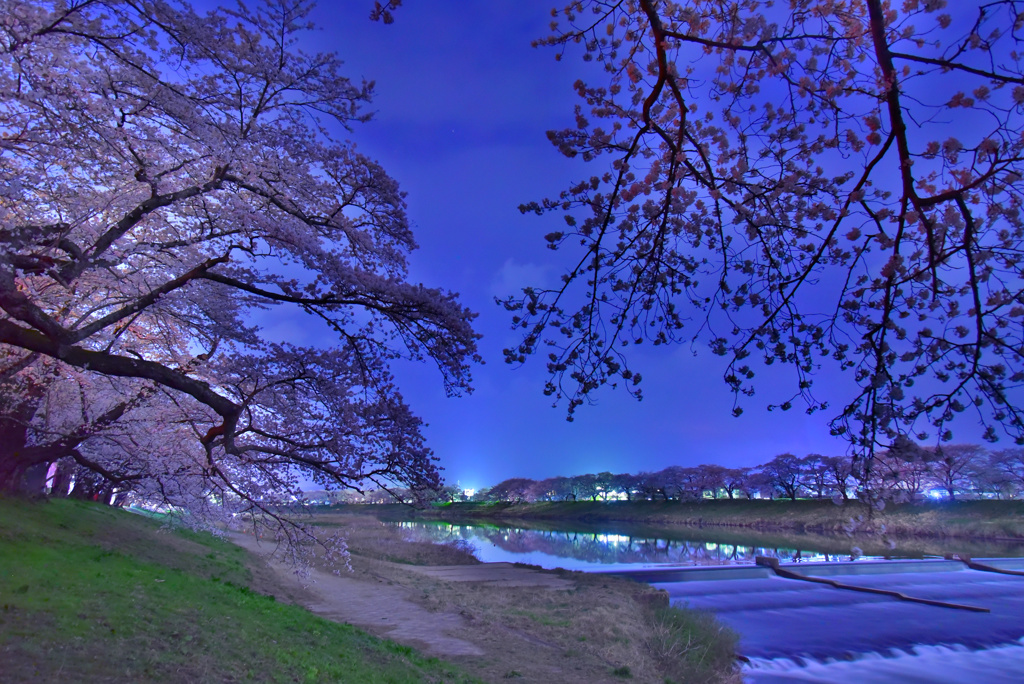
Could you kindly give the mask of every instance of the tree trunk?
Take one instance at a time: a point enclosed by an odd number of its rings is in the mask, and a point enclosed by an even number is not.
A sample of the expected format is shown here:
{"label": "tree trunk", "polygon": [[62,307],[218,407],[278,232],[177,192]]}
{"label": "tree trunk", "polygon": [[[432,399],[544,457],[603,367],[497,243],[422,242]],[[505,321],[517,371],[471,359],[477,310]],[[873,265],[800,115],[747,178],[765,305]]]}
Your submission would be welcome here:
{"label": "tree trunk", "polygon": [[[6,381],[0,384],[0,392],[3,392],[3,400],[0,404],[0,492],[22,492],[31,488],[25,481],[25,477],[31,468],[43,462],[38,454],[26,455],[29,425],[38,408],[46,385],[34,382],[30,382],[16,391],[11,383]],[[31,478],[34,485],[39,476],[33,474]],[[38,493],[42,494],[42,484],[38,489]],[[45,467],[42,475],[45,483]]]}
{"label": "tree trunk", "polygon": [[34,464],[24,455],[27,442],[28,421],[34,411],[28,411],[27,402],[20,402],[11,413],[0,416],[0,491],[15,493],[22,491],[24,475]]}
{"label": "tree trunk", "polygon": [[48,461],[31,465],[26,469],[22,479],[21,492],[32,495],[43,495],[45,492],[46,477],[50,464]]}
{"label": "tree trunk", "polygon": [[0,450],[0,492],[34,495],[42,495],[44,491],[47,470],[51,461],[42,456],[35,450],[29,450],[22,448],[11,449],[5,444]]}
{"label": "tree trunk", "polygon": [[72,484],[74,473],[76,467],[73,461],[69,459],[64,459],[57,462],[57,466],[50,492],[50,497],[68,497]]}

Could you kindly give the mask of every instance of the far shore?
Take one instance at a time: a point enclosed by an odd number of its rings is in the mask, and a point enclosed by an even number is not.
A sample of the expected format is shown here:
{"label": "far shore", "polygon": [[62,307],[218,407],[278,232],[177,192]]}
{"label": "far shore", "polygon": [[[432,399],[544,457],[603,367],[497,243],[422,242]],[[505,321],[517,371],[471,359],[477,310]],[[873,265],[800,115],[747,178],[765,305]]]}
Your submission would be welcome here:
{"label": "far shore", "polygon": [[889,504],[880,512],[859,501],[848,501],[838,505],[829,500],[750,500],[706,499],[699,501],[627,501],[491,502],[475,502],[436,504],[419,510],[400,504],[342,505],[328,509],[361,512],[393,520],[442,520],[452,522],[488,522],[492,524],[521,521],[556,523],[626,523],[642,525],[734,528],[768,532],[830,534],[885,534],[896,537],[918,537],[1002,541],[1024,541],[1024,500],[986,500],[927,502],[908,504]]}

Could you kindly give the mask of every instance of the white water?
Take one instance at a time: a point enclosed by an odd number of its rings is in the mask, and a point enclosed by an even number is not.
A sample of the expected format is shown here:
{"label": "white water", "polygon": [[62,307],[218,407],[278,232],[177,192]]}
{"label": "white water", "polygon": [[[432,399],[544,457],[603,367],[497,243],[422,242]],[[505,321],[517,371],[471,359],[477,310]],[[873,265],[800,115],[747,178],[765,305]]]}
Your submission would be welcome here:
{"label": "white water", "polygon": [[[739,651],[751,660],[744,668],[745,680],[756,684],[779,682],[861,683],[954,682],[958,684],[1024,683],[1024,577],[970,570],[956,563],[920,561],[803,567],[804,574],[828,576],[848,585],[889,589],[911,596],[986,608],[991,612],[978,612],[928,605],[775,576],[767,571],[760,577],[728,571],[676,571],[654,584],[668,591],[673,603],[710,610],[740,634]],[[1001,561],[1002,565],[1020,566],[1020,561]]]}
{"label": "white water", "polygon": [[987,684],[1018,684],[1024,680],[1024,641],[1018,643],[981,650],[970,650],[963,647],[920,646],[888,656],[875,653],[862,654],[851,660],[803,661],[799,663],[789,659],[753,659],[743,669],[744,681],[750,684],[770,684],[785,682],[831,684],[855,683],[896,684],[930,683],[935,684],[963,684],[975,682]]}

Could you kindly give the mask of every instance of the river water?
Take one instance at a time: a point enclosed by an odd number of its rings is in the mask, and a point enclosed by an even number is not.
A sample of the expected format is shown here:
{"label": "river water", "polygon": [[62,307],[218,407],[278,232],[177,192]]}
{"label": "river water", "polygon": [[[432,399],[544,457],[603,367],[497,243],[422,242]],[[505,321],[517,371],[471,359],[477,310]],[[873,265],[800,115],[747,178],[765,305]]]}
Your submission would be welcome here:
{"label": "river water", "polygon": [[899,543],[892,549],[878,537],[851,538],[806,534],[774,534],[716,528],[669,528],[627,524],[579,525],[571,529],[480,524],[450,524],[446,522],[398,522],[393,524],[405,530],[410,538],[441,543],[459,543],[471,547],[476,557],[485,562],[519,562],[545,567],[595,572],[651,568],[732,565],[752,565],[756,556],[777,558],[785,562],[807,563],[861,560],[941,558],[946,554],[956,553],[979,557],[1024,558],[1024,543],[916,540]]}
{"label": "river water", "polygon": [[[709,610],[740,634],[739,652],[745,657],[744,680],[757,683],[792,682],[1024,682],[1024,576],[972,570],[958,562],[940,560],[944,554],[957,553],[979,558],[1002,559],[988,562],[1012,571],[1024,571],[1024,544],[916,541],[897,544],[893,550],[877,539],[838,538],[818,535],[777,535],[690,528],[653,528],[628,525],[593,527],[581,525],[575,530],[438,523],[398,522],[410,538],[468,546],[484,562],[521,562],[546,567],[629,575],[668,591],[673,604]],[[908,596],[963,604],[974,610],[934,606],[777,576],[768,569],[753,567],[756,556],[775,558],[805,574],[841,580],[842,584],[896,590]]]}

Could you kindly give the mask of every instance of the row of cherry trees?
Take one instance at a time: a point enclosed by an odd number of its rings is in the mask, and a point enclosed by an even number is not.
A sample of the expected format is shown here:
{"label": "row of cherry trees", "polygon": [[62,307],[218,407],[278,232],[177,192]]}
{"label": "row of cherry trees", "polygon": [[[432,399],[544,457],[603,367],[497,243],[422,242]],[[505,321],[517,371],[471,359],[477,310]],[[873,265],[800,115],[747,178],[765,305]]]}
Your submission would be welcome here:
{"label": "row of cherry trees", "polygon": [[[924,449],[907,441],[875,456],[869,469],[850,457],[813,454],[801,458],[789,453],[779,455],[764,464],[750,468],[727,468],[719,465],[671,466],[656,472],[614,474],[610,472],[544,479],[510,478],[474,495],[474,500],[515,502],[625,499],[632,500],[691,500],[703,498],[832,498],[837,501],[849,500],[865,490],[902,501],[914,501],[933,491],[949,498],[987,496],[1011,498],[1024,494],[1024,449],[1015,448],[991,451],[977,445],[963,444]],[[459,500],[459,491],[450,487],[444,494],[450,500]]]}

